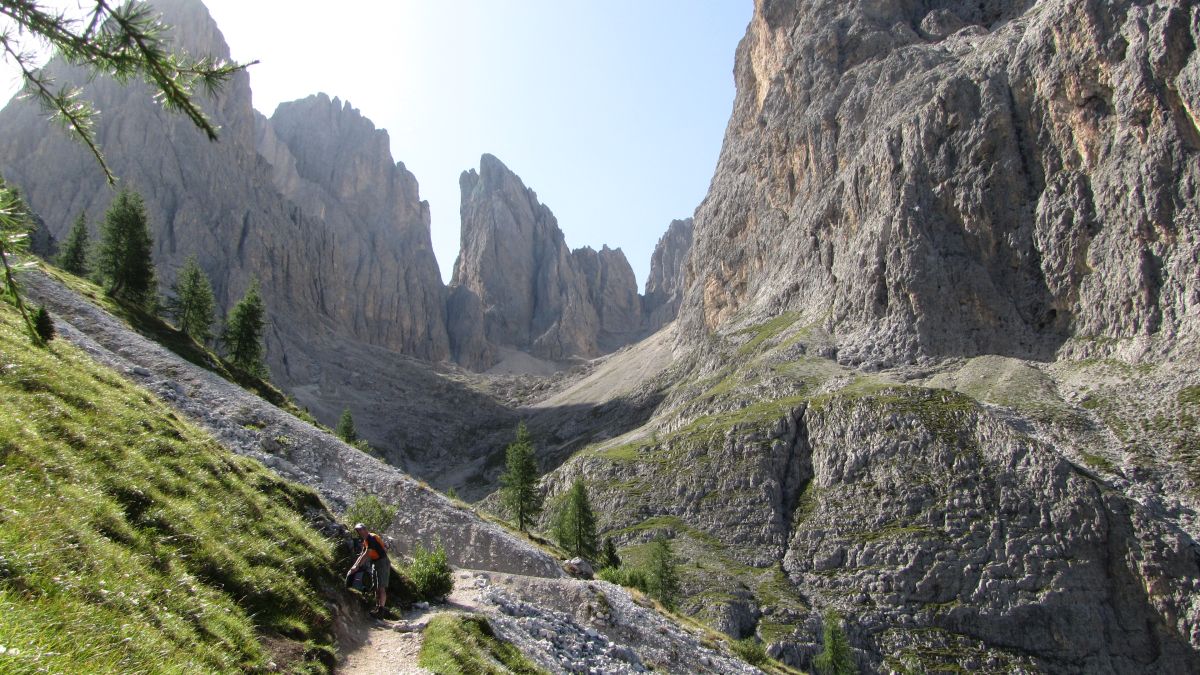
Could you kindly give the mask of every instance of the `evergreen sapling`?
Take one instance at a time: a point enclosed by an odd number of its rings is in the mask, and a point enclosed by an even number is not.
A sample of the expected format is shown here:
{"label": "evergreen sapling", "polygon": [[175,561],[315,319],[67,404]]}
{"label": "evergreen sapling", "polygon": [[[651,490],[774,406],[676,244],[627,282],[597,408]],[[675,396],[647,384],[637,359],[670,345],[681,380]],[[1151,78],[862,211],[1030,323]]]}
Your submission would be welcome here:
{"label": "evergreen sapling", "polygon": [[525,531],[542,510],[543,498],[538,486],[540,476],[534,455],[534,447],[526,425],[522,422],[518,425],[516,439],[506,447],[506,471],[500,476],[501,488],[501,504],[515,517],[518,530]]}

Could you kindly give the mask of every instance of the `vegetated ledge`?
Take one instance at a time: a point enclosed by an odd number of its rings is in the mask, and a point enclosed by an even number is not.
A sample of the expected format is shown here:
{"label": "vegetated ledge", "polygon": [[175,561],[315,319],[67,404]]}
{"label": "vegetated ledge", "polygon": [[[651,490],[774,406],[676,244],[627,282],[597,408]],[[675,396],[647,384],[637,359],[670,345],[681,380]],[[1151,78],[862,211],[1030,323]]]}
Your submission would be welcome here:
{"label": "vegetated ledge", "polygon": [[304,517],[325,512],[314,491],[280,479],[256,462],[227,452],[210,436],[177,415],[148,392],[97,364],[68,341],[53,340],[46,349],[31,346],[13,307],[0,302],[0,631],[5,647],[0,670],[22,672],[135,672],[203,669],[215,672],[268,669],[271,663],[293,672],[328,671],[335,657],[332,620],[327,605],[337,594],[331,547]]}

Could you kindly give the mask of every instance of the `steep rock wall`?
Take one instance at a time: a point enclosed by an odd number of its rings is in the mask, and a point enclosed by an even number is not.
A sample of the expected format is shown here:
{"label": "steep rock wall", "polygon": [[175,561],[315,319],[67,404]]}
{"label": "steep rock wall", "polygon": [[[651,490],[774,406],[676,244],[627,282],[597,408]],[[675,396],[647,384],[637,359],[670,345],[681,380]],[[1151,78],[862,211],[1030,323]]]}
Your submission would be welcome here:
{"label": "steep rock wall", "polygon": [[710,193],[697,212],[691,285],[681,313],[685,333],[695,338],[736,315],[771,315],[790,308],[836,333],[843,362],[900,363],[922,358],[990,353],[1039,358],[1052,357],[1069,335],[1119,340],[1126,351],[1196,350],[1198,218],[1200,63],[1195,47],[1200,31],[1195,3],[1167,0],[1146,3],[1061,0],[911,3],[757,0],[756,11],[736,56],[737,98]]}

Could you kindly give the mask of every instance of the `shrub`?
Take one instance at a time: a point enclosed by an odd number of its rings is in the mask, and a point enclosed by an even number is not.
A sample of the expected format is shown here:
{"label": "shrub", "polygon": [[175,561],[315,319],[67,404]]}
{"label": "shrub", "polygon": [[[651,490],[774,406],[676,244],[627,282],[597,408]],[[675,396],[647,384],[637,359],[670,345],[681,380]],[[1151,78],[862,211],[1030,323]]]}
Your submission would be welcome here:
{"label": "shrub", "polygon": [[452,571],[448,563],[444,547],[438,541],[431,551],[419,543],[414,548],[414,561],[403,572],[413,586],[415,596],[418,600],[433,601],[446,597],[453,589]]}
{"label": "shrub", "polygon": [[600,570],[597,575],[602,580],[619,585],[636,589],[648,594],[650,590],[649,580],[644,570],[623,566],[621,567],[607,567]]}
{"label": "shrub", "polygon": [[383,502],[377,495],[361,494],[342,516],[348,526],[352,526],[357,523],[363,523],[370,532],[381,533],[389,527],[399,510],[400,507]]}
{"label": "shrub", "polygon": [[760,666],[764,664],[768,661],[768,657],[765,647],[762,642],[752,636],[732,643],[732,650],[741,659],[753,666]]}

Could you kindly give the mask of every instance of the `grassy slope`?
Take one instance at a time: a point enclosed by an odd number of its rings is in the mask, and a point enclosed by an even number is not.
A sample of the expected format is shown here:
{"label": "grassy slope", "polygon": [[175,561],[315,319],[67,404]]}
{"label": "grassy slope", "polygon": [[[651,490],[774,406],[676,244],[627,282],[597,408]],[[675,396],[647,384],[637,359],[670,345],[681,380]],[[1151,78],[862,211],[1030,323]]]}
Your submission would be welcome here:
{"label": "grassy slope", "polygon": [[333,640],[329,617],[318,588],[331,581],[331,548],[298,514],[320,502],[313,491],[282,481],[254,462],[225,452],[211,437],[180,418],[146,392],[96,364],[68,343],[55,340],[47,350],[31,347],[10,306],[0,302],[0,636],[2,672],[212,672],[262,669],[274,658],[264,641],[306,658],[289,664],[292,669],[324,669],[312,659],[329,657]]}
{"label": "grassy slope", "polygon": [[509,673],[536,675],[544,672],[529,660],[513,645],[497,638],[485,618],[459,614],[443,613],[434,617],[426,628],[424,641],[419,655],[419,665],[439,675],[503,675]]}

